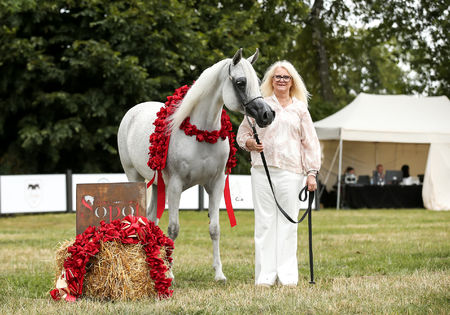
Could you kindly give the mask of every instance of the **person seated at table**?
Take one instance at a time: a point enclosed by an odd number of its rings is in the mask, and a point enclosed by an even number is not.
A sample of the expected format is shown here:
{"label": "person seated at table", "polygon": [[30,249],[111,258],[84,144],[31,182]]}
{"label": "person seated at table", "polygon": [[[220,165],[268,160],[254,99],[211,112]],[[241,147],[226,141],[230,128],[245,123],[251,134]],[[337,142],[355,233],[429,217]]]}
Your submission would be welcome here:
{"label": "person seated at table", "polygon": [[344,174],[343,179],[345,184],[356,184],[357,180],[357,179],[354,168],[350,166],[348,166]]}
{"label": "person seated at table", "polygon": [[409,165],[403,165],[401,168],[403,180],[402,178],[402,184],[405,185],[412,185],[413,183],[413,179],[410,175],[409,170]]}
{"label": "person seated at table", "polygon": [[385,179],[384,168],[382,164],[378,164],[375,171],[373,171],[373,179],[372,184],[377,185],[384,185]]}

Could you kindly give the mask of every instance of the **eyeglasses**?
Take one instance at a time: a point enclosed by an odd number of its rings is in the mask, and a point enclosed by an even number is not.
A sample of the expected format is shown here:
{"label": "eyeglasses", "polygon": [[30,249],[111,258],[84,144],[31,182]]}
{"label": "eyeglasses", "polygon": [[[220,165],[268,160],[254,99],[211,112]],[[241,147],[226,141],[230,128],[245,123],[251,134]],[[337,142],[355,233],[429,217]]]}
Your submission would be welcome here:
{"label": "eyeglasses", "polygon": [[287,75],[281,76],[283,75],[276,75],[272,77],[276,80],[274,81],[277,81],[278,82],[282,80],[283,78],[283,81],[288,82],[291,80],[291,76]]}

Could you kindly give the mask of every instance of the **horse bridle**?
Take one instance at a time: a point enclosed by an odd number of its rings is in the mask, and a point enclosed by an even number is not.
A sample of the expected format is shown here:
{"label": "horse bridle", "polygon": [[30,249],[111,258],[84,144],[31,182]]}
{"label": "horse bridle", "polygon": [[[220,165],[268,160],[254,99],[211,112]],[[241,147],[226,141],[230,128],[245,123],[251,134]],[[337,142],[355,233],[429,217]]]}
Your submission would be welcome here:
{"label": "horse bridle", "polygon": [[263,97],[261,95],[254,98],[249,101],[246,102],[246,99],[244,91],[241,90],[237,84],[236,80],[231,76],[231,64],[230,62],[228,69],[229,78],[232,83],[233,87],[237,94],[245,113],[247,112],[246,110],[248,105],[257,99],[261,98],[262,99]]}

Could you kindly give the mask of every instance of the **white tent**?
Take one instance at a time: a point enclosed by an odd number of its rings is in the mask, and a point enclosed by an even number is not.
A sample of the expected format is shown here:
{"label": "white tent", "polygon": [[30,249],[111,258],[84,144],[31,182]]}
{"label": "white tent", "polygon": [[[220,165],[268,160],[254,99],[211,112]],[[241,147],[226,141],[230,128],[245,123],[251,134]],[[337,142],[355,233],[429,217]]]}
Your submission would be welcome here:
{"label": "white tent", "polygon": [[343,171],[343,165],[350,165],[354,167],[358,175],[371,175],[377,164],[382,163],[385,169],[394,170],[399,170],[403,164],[409,164],[411,175],[420,174],[425,174],[422,193],[425,207],[429,209],[440,210],[450,210],[450,101],[446,96],[430,97],[423,97],[404,95],[377,95],[361,93],[348,105],[334,114],[314,124],[322,145],[323,157],[322,174],[333,174],[328,178],[327,187],[332,186],[338,177],[338,206],[339,208],[340,176]]}

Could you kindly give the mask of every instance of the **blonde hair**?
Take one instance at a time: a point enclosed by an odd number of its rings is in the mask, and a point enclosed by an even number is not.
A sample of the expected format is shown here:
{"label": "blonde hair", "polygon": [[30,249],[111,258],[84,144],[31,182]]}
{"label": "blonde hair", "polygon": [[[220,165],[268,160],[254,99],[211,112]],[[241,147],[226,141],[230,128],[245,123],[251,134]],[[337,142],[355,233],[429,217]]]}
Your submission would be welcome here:
{"label": "blonde hair", "polygon": [[261,92],[264,97],[267,97],[273,95],[273,91],[272,78],[277,68],[280,67],[284,68],[292,77],[292,85],[289,92],[291,97],[295,96],[298,99],[302,101],[308,106],[308,99],[310,95],[301,77],[293,65],[289,61],[283,60],[282,61],[278,61],[271,65],[265,74],[261,86]]}

